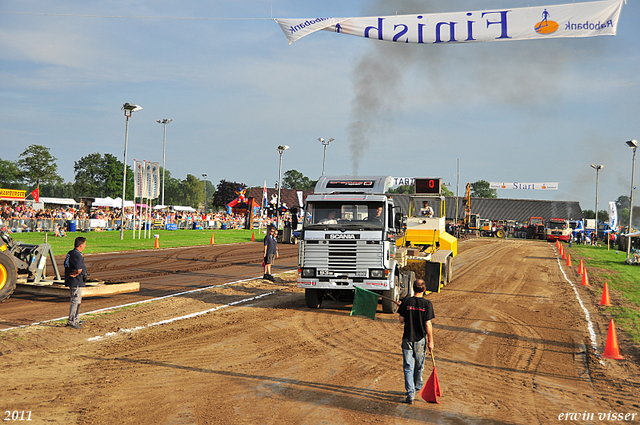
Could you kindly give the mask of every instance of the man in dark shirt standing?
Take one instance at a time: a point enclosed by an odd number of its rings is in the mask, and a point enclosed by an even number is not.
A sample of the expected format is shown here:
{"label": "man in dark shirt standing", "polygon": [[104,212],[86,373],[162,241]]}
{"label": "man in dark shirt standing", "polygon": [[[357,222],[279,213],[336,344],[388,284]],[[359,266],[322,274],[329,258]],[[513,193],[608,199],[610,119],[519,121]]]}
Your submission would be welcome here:
{"label": "man in dark shirt standing", "polygon": [[86,238],[82,237],[76,237],[74,244],[74,249],[68,252],[64,262],[65,272],[65,285],[70,287],[70,308],[67,326],[71,327],[75,329],[80,329],[82,323],[78,318],[79,309],[82,298],[82,288],[86,286],[87,271],[82,254],[86,246]]}
{"label": "man in dark shirt standing", "polygon": [[400,323],[404,324],[404,329],[402,343],[404,376],[406,393],[406,403],[413,404],[415,392],[420,390],[423,384],[422,379],[427,345],[431,352],[434,348],[431,320],[435,317],[432,304],[430,300],[423,298],[426,288],[424,280],[419,279],[414,282],[413,289],[416,296],[404,298],[398,310]]}
{"label": "man in dark shirt standing", "polygon": [[264,240],[264,274],[263,278],[271,281],[275,281],[271,273],[271,267],[278,255],[277,239],[276,238],[278,230],[274,227],[269,227],[267,234]]}

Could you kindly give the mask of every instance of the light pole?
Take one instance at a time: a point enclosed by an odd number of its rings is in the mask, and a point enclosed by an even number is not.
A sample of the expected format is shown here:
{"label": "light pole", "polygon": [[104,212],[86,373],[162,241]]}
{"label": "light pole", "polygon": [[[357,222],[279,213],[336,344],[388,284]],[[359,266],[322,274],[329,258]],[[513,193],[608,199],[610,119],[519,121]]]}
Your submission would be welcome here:
{"label": "light pole", "polygon": [[161,119],[163,120],[158,119],[157,122],[163,125],[164,129],[163,140],[163,163],[162,168],[163,166],[162,185],[162,197],[161,202],[164,207],[165,204],[165,196],[164,198],[165,190],[165,172],[166,166],[165,168],[166,158],[166,125],[172,122],[172,119]]}
{"label": "light pole", "polygon": [[132,112],[138,111],[144,109],[138,105],[133,104],[129,103],[124,103],[121,109],[123,110],[126,118],[125,137],[124,161],[123,178],[123,185],[121,205],[121,220],[120,239],[123,240],[123,235],[125,222],[125,218],[124,207],[126,190],[127,162],[128,137],[129,119],[131,116]]}
{"label": "light pole", "polygon": [[324,147],[323,163],[322,170],[322,175],[324,176],[325,172],[325,168],[326,150],[327,146],[335,139],[331,138],[325,141],[325,139],[323,138],[318,138],[318,139]]}
{"label": "light pole", "polygon": [[[629,147],[633,149],[632,171],[630,201],[629,222],[627,234],[631,234],[631,227],[632,221],[634,185],[634,179],[636,159],[636,152],[638,145],[637,140],[632,140],[625,142]],[[630,257],[631,238],[632,237],[628,236],[627,243],[627,262]]]}
{"label": "light pole", "polygon": [[206,199],[207,193],[206,184],[206,180],[209,174],[203,173],[202,174],[204,186],[204,203],[203,201],[204,208],[204,212],[206,212]]}
{"label": "light pole", "polygon": [[596,187],[595,210],[595,235],[592,239],[593,241],[597,240],[598,232],[598,204],[599,182],[599,172],[603,167],[603,165],[599,165],[591,164],[589,165],[596,170]]}
{"label": "light pole", "polygon": [[281,194],[282,178],[282,155],[285,150],[289,149],[289,145],[281,145],[277,148],[280,156],[279,161],[279,181],[278,186],[277,209],[277,227],[279,230],[280,224],[280,215],[281,199],[280,192]]}

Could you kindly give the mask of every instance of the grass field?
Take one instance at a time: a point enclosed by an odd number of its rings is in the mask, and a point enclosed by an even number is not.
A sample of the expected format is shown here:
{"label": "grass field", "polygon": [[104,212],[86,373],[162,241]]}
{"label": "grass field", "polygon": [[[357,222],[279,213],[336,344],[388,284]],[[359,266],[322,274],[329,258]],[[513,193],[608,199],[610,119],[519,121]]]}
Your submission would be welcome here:
{"label": "grass field", "polygon": [[607,250],[607,246],[601,247],[575,245],[571,248],[566,249],[571,254],[574,267],[578,266],[577,262],[582,259],[590,278],[596,277],[599,282],[599,294],[601,294],[604,281],[608,283],[610,293],[613,298],[614,294],[620,299],[620,305],[607,308],[615,322],[617,327],[623,328],[636,344],[640,344],[640,266],[625,265],[626,253],[615,249]]}
{"label": "grass field", "polygon": [[[52,247],[55,256],[62,256],[72,249],[75,237],[80,236],[87,238],[87,246],[84,252],[88,254],[95,253],[125,251],[133,250],[154,249],[154,235],[159,235],[159,248],[166,248],[205,245],[210,244],[212,235],[216,244],[224,244],[244,242],[250,242],[254,233],[256,241],[264,240],[264,235],[257,230],[183,230],[172,231],[164,230],[151,230],[151,238],[139,239],[137,231],[134,240],[132,231],[125,231],[123,240],[120,240],[120,231],[78,233],[68,233],[66,237],[55,237],[51,231],[47,236],[47,241]],[[30,244],[42,244],[45,239],[45,233],[15,233],[10,236],[15,240]]]}

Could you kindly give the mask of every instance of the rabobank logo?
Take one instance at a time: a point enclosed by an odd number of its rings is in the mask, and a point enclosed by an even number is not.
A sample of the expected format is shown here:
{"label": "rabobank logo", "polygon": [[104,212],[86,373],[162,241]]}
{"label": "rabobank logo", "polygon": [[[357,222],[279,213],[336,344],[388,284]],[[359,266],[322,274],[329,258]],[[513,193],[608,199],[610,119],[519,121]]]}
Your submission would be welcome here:
{"label": "rabobank logo", "polygon": [[542,20],[536,24],[534,28],[537,33],[542,34],[549,34],[553,33],[557,30],[559,26],[557,22],[549,20],[550,15],[546,8],[542,14]]}

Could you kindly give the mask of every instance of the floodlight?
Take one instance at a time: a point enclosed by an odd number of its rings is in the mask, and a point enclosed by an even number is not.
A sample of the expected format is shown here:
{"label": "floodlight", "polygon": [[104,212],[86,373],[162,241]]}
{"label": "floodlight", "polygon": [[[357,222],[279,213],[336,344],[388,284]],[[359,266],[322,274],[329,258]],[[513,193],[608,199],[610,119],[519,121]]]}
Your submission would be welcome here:
{"label": "floodlight", "polygon": [[638,147],[638,143],[637,140],[631,140],[626,142],[626,144],[631,148],[636,148]]}
{"label": "floodlight", "polygon": [[122,107],[122,110],[125,110],[133,112],[138,111],[143,109],[141,106],[129,103],[124,103]]}

